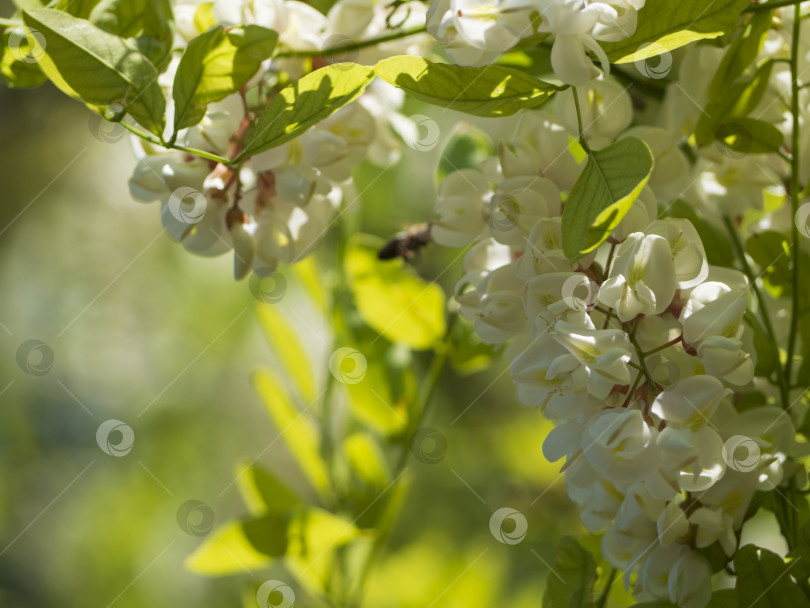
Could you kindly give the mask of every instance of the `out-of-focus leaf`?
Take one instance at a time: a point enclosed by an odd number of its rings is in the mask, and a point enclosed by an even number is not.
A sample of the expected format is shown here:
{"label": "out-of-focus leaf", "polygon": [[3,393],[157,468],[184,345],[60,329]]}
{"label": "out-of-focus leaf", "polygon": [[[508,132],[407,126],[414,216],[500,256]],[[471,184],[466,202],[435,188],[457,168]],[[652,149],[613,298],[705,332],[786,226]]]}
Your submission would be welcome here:
{"label": "out-of-focus leaf", "polygon": [[412,269],[401,260],[382,261],[377,258],[377,248],[362,238],[355,237],[349,242],[344,261],[345,272],[360,315],[369,326],[392,342],[399,342],[415,349],[428,349],[434,347],[444,335],[446,329],[444,292],[439,285],[422,280]]}
{"label": "out-of-focus leaf", "polygon": [[554,560],[551,566],[552,574],[547,578],[546,587],[542,602],[542,608],[579,608],[594,607],[593,592],[594,584],[597,578],[596,565],[593,556],[586,550],[571,536],[565,536],[560,539]]}
{"label": "out-of-focus leaf", "polygon": [[253,374],[253,384],[271,419],[304,473],[315,488],[320,492],[325,492],[330,485],[326,466],[320,455],[320,437],[312,421],[294,406],[286,388],[276,375],[267,369]]}
{"label": "out-of-focus leaf", "polygon": [[718,125],[715,134],[715,138],[730,150],[742,154],[766,154],[778,151],[783,143],[784,135],[775,126],[767,122],[750,118],[732,118]]}
{"label": "out-of-focus leaf", "polygon": [[193,572],[210,576],[219,576],[243,572],[247,570],[267,567],[273,559],[284,555],[287,548],[287,519],[276,515],[242,521],[236,520],[228,522],[214,530],[198,548],[186,559],[185,567]]}
{"label": "out-of-focus leaf", "polygon": [[774,297],[781,297],[786,291],[790,293],[792,280],[790,245],[786,236],[776,231],[764,231],[752,234],[745,242],[745,251],[759,267],[762,274],[763,282],[769,293]]}
{"label": "out-of-focus leaf", "polygon": [[301,342],[299,337],[283,314],[275,307],[269,304],[261,303],[256,308],[257,317],[261,328],[269,344],[296,390],[307,405],[313,402],[316,397],[316,390],[315,373],[309,357]]}
{"label": "out-of-focus leaf", "polygon": [[292,491],[271,472],[259,465],[243,462],[236,465],[235,476],[240,492],[248,508],[253,515],[263,515],[267,513],[283,514],[299,504],[300,500]]}
{"label": "out-of-focus leaf", "polygon": [[463,376],[469,375],[480,372],[486,369],[496,354],[493,345],[483,343],[478,336],[470,323],[462,322],[457,322],[452,329],[450,357],[450,362],[456,372]]}
{"label": "out-of-focus leaf", "polygon": [[585,168],[573,188],[565,204],[562,216],[562,229],[563,249],[569,260],[576,260],[599,246],[622,220],[649,179],[655,162],[648,146],[638,138],[626,137],[601,150],[590,152]]}
{"label": "out-of-focus leaf", "polygon": [[39,86],[47,80],[45,75],[35,61],[36,56],[31,54],[33,47],[33,41],[26,36],[22,28],[12,28],[0,36],[0,42],[2,49],[0,56],[0,73],[10,88],[33,88]]}
{"label": "out-of-focus leaf", "polygon": [[557,91],[565,88],[542,81],[522,71],[498,66],[470,67],[433,63],[420,57],[403,55],[384,59],[376,64],[375,71],[380,78],[404,91],[415,98],[430,104],[482,117],[508,116],[522,109],[535,107],[543,103]]}
{"label": "out-of-focus leaf", "polygon": [[34,53],[41,54],[39,66],[52,82],[65,93],[90,105],[104,106],[121,101],[129,114],[151,132],[161,136],[165,120],[165,99],[157,81],[158,72],[151,62],[128,42],[86,21],[53,9],[38,9],[24,12],[24,19],[27,26],[38,31],[44,39],[44,47],[37,43]]}
{"label": "out-of-focus leaf", "polygon": [[325,288],[324,278],[323,277],[315,256],[309,256],[291,266],[291,269],[320,311],[327,313],[329,304],[329,298]]}
{"label": "out-of-focus leaf", "polygon": [[224,98],[245,86],[261,66],[261,62],[271,56],[279,36],[275,31],[256,25],[248,25],[243,27],[226,29],[222,26],[214,27],[190,41],[182,56],[174,79],[173,96],[175,104],[174,127],[175,131],[200,123],[205,114],[207,104]]}
{"label": "out-of-focus leaf", "polygon": [[274,147],[279,146],[299,136],[316,123],[326,118],[339,109],[357,98],[373,80],[374,72],[371,68],[355,64],[344,63],[326,66],[310,73],[279,91],[267,105],[259,118],[253,133],[240,158],[257,154]]}
{"label": "out-of-focus leaf", "polygon": [[791,580],[785,563],[779,556],[772,552],[754,545],[745,545],[734,554],[734,563],[737,574],[736,590],[739,606],[749,605],[753,598],[757,598],[757,605],[766,608],[780,608],[787,606],[799,608],[810,606],[810,602],[796,583]]}
{"label": "out-of-focus leaf", "polygon": [[379,445],[370,434],[363,432],[355,432],[344,441],[344,449],[353,471],[364,484],[381,489],[385,488],[391,482],[391,472],[382,450]]}
{"label": "out-of-focus leaf", "polygon": [[472,125],[465,123],[459,123],[455,129],[444,149],[438,167],[438,179],[441,180],[449,174],[460,169],[474,169],[483,161],[493,155],[494,151],[491,139],[484,131]]}
{"label": "out-of-focus leaf", "polygon": [[688,204],[681,200],[677,200],[667,207],[665,216],[688,219],[696,229],[704,246],[708,262],[714,265],[731,267],[734,262],[734,254],[730,243],[725,233],[719,228],[699,216],[695,212]]}
{"label": "out-of-focus leaf", "polygon": [[653,57],[678,48],[696,40],[718,37],[730,31],[737,23],[741,13],[749,3],[749,0],[716,0],[708,5],[704,0],[680,0],[676,2],[649,2],[638,12],[638,23],[633,35],[617,42],[603,43],[602,46],[612,63],[622,63],[633,62]]}

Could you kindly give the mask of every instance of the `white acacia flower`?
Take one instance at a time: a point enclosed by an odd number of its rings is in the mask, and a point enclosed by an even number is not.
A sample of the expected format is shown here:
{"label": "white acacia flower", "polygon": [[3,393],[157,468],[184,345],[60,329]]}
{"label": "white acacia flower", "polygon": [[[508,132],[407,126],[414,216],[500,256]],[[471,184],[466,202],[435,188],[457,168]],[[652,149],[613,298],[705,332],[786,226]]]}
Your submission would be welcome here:
{"label": "white acacia flower", "polygon": [[677,289],[672,251],[668,241],[661,236],[633,233],[620,245],[610,269],[609,277],[600,288],[599,301],[615,310],[619,319],[625,323],[640,314],[660,314],[669,307]]}
{"label": "white acacia flower", "polygon": [[[630,96],[623,87],[612,79],[590,81],[587,85],[575,88],[579,99],[585,139],[591,148],[600,149],[610,145],[616,137],[630,125],[633,118],[633,110]],[[579,137],[579,123],[573,96],[575,90],[569,89],[555,94],[552,100],[554,114],[572,137]]]}
{"label": "white acacia flower", "polygon": [[491,235],[499,242],[518,248],[522,247],[528,235],[538,220],[544,218],[559,216],[561,209],[561,197],[559,189],[552,181],[544,178],[526,176],[504,179],[496,188],[491,198],[488,224]]}
{"label": "white acacia flower", "polygon": [[670,428],[697,430],[707,424],[722,400],[732,394],[717,378],[707,375],[699,375],[685,378],[677,382],[657,395],[651,407],[651,412],[667,423]]}
{"label": "white acacia flower", "polygon": [[656,523],[658,532],[659,540],[662,547],[666,547],[685,537],[689,532],[690,529],[689,522],[684,511],[678,503],[670,500],[661,511]]}
{"label": "white acacia flower", "polygon": [[447,247],[462,247],[474,241],[485,231],[487,226],[483,211],[486,203],[492,195],[492,191],[482,172],[471,169],[462,169],[449,174],[439,186],[435,208],[439,218],[432,224],[431,235],[436,242]]}
{"label": "white acacia flower", "polygon": [[525,250],[522,256],[516,261],[516,275],[525,281],[534,276],[551,272],[573,271],[575,267],[568,259],[562,249],[562,229],[560,217],[538,219],[526,240]]}
{"label": "white acacia flower", "polygon": [[640,410],[617,409],[619,410],[606,410],[594,416],[588,423],[580,446],[589,463],[604,479],[616,483],[630,483],[643,478],[659,466],[659,450],[656,443],[658,431],[646,423]]}
{"label": "white acacia flower", "polygon": [[682,608],[704,608],[709,603],[712,593],[712,585],[711,581],[712,569],[707,559],[698,553],[690,552],[678,560],[673,566],[669,574],[668,580],[669,600]]}
{"label": "white acacia flower", "polygon": [[700,507],[689,515],[689,523],[696,529],[695,546],[699,548],[706,548],[718,540],[726,556],[731,556],[737,548],[737,543],[732,518],[722,510],[704,507]]}
{"label": "white acacia flower", "polygon": [[707,279],[709,272],[709,267],[702,241],[692,223],[685,219],[675,218],[654,221],[646,230],[647,235],[659,235],[666,239],[669,243],[672,253],[676,277],[679,289],[689,289],[702,283]]}
{"label": "white acacia flower", "polygon": [[595,398],[606,398],[615,385],[624,386],[631,384],[631,377],[628,365],[632,351],[627,335],[622,331],[609,329],[603,330],[577,327],[564,321],[557,321],[550,331],[550,335],[560,344],[565,347],[569,354],[558,358],[552,366],[550,373],[554,375],[573,371],[579,367],[584,368],[588,390]]}

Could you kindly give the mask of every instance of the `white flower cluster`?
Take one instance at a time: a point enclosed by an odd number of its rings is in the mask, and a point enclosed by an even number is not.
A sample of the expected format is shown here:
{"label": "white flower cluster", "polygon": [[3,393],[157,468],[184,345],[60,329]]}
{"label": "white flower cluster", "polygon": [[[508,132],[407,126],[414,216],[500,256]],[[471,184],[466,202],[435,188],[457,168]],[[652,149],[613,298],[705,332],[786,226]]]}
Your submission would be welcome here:
{"label": "white flower cluster", "polygon": [[644,6],[646,0],[610,0],[605,2],[589,0],[473,0],[434,0],[427,14],[427,29],[445,48],[451,60],[460,65],[484,65],[492,62],[501,54],[515,46],[522,39],[553,34],[554,40],[551,52],[551,61],[555,75],[564,82],[576,86],[584,84],[599,75],[586,51],[591,51],[599,61],[605,74],[609,72],[608,58],[597,41],[611,42],[621,40],[634,34],[637,22],[637,11]]}
{"label": "white flower cluster", "polygon": [[688,164],[676,146],[661,144],[660,129],[648,126],[629,129],[632,113],[630,98],[614,81],[598,79],[579,91],[588,120],[585,137],[597,148],[630,134],[650,141],[658,169],[608,241],[574,264],[563,254],[561,216],[566,199],[583,168],[572,142],[578,133],[570,91],[557,95],[553,104],[554,117],[539,111],[526,112],[514,138],[476,169],[463,169],[448,175],[439,186],[432,237],[443,246],[458,247],[473,244],[463,261],[465,274],[457,286],[456,301],[485,343],[504,344],[520,403],[538,407],[556,424],[542,446],[549,461],[567,459],[563,468],[570,498],[579,506],[582,521],[591,532],[603,532],[601,551],[642,601],[660,599],[690,608],[703,608],[710,599],[712,569],[702,550],[717,543],[727,557],[735,552],[741,527],[755,491],[771,491],[786,478],[785,463],[795,450],[793,422],[779,407],[769,405],[739,412],[734,406],[739,395],[752,390],[756,357],[751,330],[742,322],[749,304],[748,281],[740,271],[709,265],[699,234],[689,220],[659,216],[659,209],[675,198]]}
{"label": "white flower cluster", "polygon": [[[393,136],[390,123],[403,123],[394,110],[402,104],[401,92],[378,81],[355,103],[346,106],[293,141],[246,160],[237,173],[224,165],[180,151],[166,149],[133,139],[138,163],[130,182],[131,196],[143,202],[160,201],[162,221],[169,235],[195,254],[214,257],[234,249],[234,275],[240,279],[253,269],[265,274],[283,263],[293,263],[312,253],[334,218],[351,178],[351,169],[365,158],[384,166],[396,160],[402,142]],[[419,1],[402,4],[393,16],[388,14],[383,3],[366,0],[339,0],[326,17],[305,3],[294,0],[216,0],[207,16],[222,25],[257,24],[279,32],[279,47],[298,50],[324,50],[323,56],[313,60],[313,67],[348,60],[369,65],[386,55],[422,51],[429,39],[425,34],[364,49],[350,58],[340,49],[351,42],[380,35],[386,27],[386,17],[400,29],[424,23],[425,8]],[[242,94],[237,93],[209,106],[203,122],[180,132],[177,144],[223,157],[234,158],[240,150],[240,140],[247,125],[245,99],[275,86],[279,72],[303,76],[305,60],[291,57],[267,61]],[[178,33],[174,48],[182,49],[190,40],[201,34],[198,16],[211,3],[181,2],[174,7]],[[176,54],[160,82],[171,100],[170,90],[180,56]]]}

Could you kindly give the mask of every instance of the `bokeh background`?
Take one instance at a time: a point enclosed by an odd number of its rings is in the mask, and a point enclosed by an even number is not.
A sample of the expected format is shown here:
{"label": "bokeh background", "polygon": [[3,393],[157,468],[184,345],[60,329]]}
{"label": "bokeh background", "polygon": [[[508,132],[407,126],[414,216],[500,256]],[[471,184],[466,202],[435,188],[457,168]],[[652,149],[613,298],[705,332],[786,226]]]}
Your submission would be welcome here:
{"label": "bokeh background", "polygon": [[[249,575],[209,580],[183,570],[183,560],[203,539],[188,534],[177,524],[177,509],[192,498],[210,504],[218,522],[245,512],[232,477],[237,459],[253,459],[272,443],[259,460],[293,483],[303,484],[248,382],[251,370],[273,362],[254,315],[255,300],[246,282],[233,282],[230,258],[206,259],[191,256],[162,232],[157,207],[132,201],[126,184],[134,164],[128,137],[96,121],[86,109],[47,85],[32,91],[0,89],[0,420],[0,605],[11,607],[59,607],[236,606]],[[544,462],[540,447],[546,430],[538,413],[518,408],[503,363],[466,379],[445,373],[428,423],[447,437],[448,451],[435,466],[412,461],[415,484],[388,548],[369,580],[368,606],[537,606],[558,537],[578,530],[555,467]],[[430,219],[439,147],[421,152],[406,148],[400,165],[382,175],[371,164],[357,169],[357,191],[363,191],[361,220],[365,230],[388,237],[409,223]],[[531,522],[527,538],[515,547],[498,543],[488,530],[491,513],[504,505],[521,510]],[[293,283],[280,306],[299,329],[322,370],[328,336],[316,319],[301,319]],[[133,449],[124,457],[107,456],[95,442],[98,426],[110,418],[127,423],[136,434]],[[53,367],[44,375],[29,375],[17,363],[18,348],[30,339],[41,340],[53,353]],[[433,248],[418,261],[421,272],[450,286],[460,275],[460,267],[445,269],[456,253]],[[448,126],[457,116],[449,114],[436,118]],[[474,404],[456,423],[452,421],[475,400]],[[253,583],[268,577],[254,572]]]}

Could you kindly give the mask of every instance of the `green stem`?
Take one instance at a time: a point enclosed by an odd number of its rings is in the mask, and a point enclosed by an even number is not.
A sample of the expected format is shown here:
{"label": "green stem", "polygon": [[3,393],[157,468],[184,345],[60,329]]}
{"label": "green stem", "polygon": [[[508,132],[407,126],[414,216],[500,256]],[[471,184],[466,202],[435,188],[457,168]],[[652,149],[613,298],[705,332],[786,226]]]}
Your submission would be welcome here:
{"label": "green stem", "polygon": [[370,39],[355,42],[350,44],[323,49],[307,50],[295,50],[281,51],[274,56],[277,58],[307,58],[322,57],[338,53],[342,54],[351,51],[377,45],[386,42],[419,34],[426,32],[426,28],[421,26]]}
{"label": "green stem", "polygon": [[678,343],[682,341],[683,337],[679,335],[678,337],[658,347],[652,349],[644,353],[645,357],[653,354],[665,349]]}
{"label": "green stem", "polygon": [[[407,431],[404,435],[404,444],[394,473],[395,479],[401,475],[405,468],[410,453],[409,446],[413,433],[423,421],[449,357],[451,334],[454,323],[457,318],[457,314],[450,317],[443,342],[436,350],[426,375],[426,378],[419,395],[419,402],[420,406],[416,418],[409,423]],[[362,595],[369,572],[383,546],[384,534],[377,537],[362,571],[358,585],[359,595]],[[352,605],[357,607],[361,605],[362,598],[358,597]]]}
{"label": "green stem", "polygon": [[[741,240],[730,218],[724,215],[723,220],[730,237],[735,252],[740,259],[745,274],[748,278],[759,305],[760,312],[765,330],[769,338],[773,344],[777,344],[776,337],[767,307],[765,299],[757,284],[757,277],[753,272],[747,259],[745,253]],[[783,404],[783,408],[789,407],[788,400],[787,382],[780,363],[776,367],[780,394]]]}
{"label": "green stem", "polygon": [[[795,5],[798,10],[800,3],[804,0],[776,0],[748,6],[743,12],[756,12],[769,10],[777,8]],[[799,22],[799,16],[795,19]]]}
{"label": "green stem", "polygon": [[184,151],[196,156],[227,165],[231,164],[233,161],[224,157],[193,148],[175,144],[170,144],[149,133],[142,131],[133,125],[123,120],[117,123],[135,135],[144,140],[167,149],[174,149]]}
{"label": "green stem", "polygon": [[[790,66],[791,70],[791,110],[793,123],[792,134],[790,193],[791,205],[791,218],[795,218],[798,210],[800,189],[799,181],[800,161],[800,131],[799,126],[800,114],[798,70],[798,61],[800,37],[800,7],[797,3],[794,9],[793,36],[791,48]],[[784,372],[787,382],[791,381],[796,337],[798,332],[799,306],[799,279],[800,275],[799,232],[795,219],[791,223],[792,280],[793,284],[792,303],[787,357]]]}
{"label": "green stem", "polygon": [[0,27],[24,27],[24,23],[10,19],[4,18],[0,18]]}
{"label": "green stem", "polygon": [[596,608],[605,608],[609,595],[613,583],[617,574],[616,568],[612,568],[609,575],[608,579],[602,592],[596,604]]}
{"label": "green stem", "polygon": [[587,154],[591,154],[591,150],[584,138],[584,131],[580,103],[578,97],[578,91],[576,87],[572,87],[572,90],[574,98],[579,134],[579,142]]}

